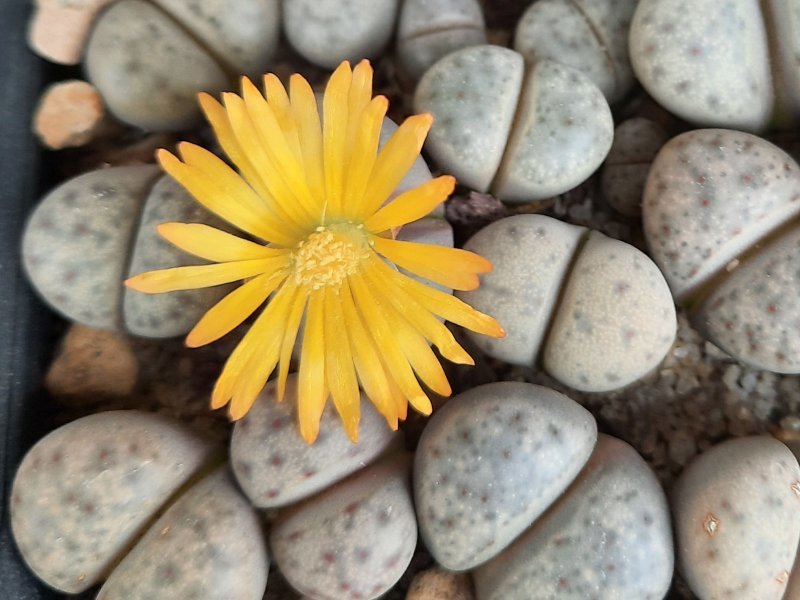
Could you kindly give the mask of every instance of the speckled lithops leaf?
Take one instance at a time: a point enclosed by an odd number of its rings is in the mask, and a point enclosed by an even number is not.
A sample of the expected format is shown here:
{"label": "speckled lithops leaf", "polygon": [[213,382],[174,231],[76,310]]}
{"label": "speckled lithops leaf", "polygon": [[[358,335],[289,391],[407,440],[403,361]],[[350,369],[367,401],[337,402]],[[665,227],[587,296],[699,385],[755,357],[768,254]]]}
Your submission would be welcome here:
{"label": "speckled lithops leaf", "polygon": [[560,381],[576,389],[597,392],[620,388],[644,376],[658,365],[671,347],[677,331],[677,322],[674,304],[664,277],[649,257],[635,247],[593,231],[579,252],[570,273],[555,313],[542,357],[544,368]]}
{"label": "speckled lithops leaf", "polygon": [[591,458],[574,482],[556,503],[508,548],[492,560],[476,570],[474,576],[478,597],[482,600],[534,600],[556,598],[563,600],[584,600],[588,598],[659,599],[664,597],[671,583],[674,559],[669,510],[664,492],[654,474],[632,447],[618,439],[600,435]]}
{"label": "speckled lithops leaf", "polygon": [[767,436],[742,438],[726,441],[705,452],[687,467],[676,483],[672,493],[672,500],[677,547],[677,558],[683,575],[695,594],[701,598],[745,597],[763,600],[778,600],[782,598],[793,566],[800,536],[800,521],[797,517],[800,501],[800,468],[791,451],[779,441]]}
{"label": "speckled lithops leaf", "polygon": [[313,445],[306,444],[299,435],[297,421],[297,376],[291,375],[287,382],[286,397],[282,403],[276,400],[276,383],[269,383],[246,416],[236,423],[231,441],[231,462],[238,481],[243,490],[255,505],[262,508],[281,506],[297,501],[323,489],[342,479],[373,461],[397,439],[397,433],[392,431],[366,398],[361,403],[361,416],[358,444],[351,443],[339,422],[339,418],[330,402],[323,414],[319,437]]}
{"label": "speckled lithops leaf", "polygon": [[140,0],[122,0],[112,4],[98,19],[87,43],[84,64],[88,78],[100,91],[110,111],[120,120],[145,129],[160,130],[180,130],[196,124],[200,119],[200,112],[195,95],[200,91],[215,93],[230,86],[228,76],[214,59],[184,28],[151,3]]}
{"label": "speckled lithops leaf", "polygon": [[414,489],[419,526],[425,545],[440,565],[453,570],[470,569],[496,556],[536,519],[570,483],[588,459],[596,440],[596,424],[590,413],[566,396],[544,387],[525,383],[504,382],[479,386],[459,395],[434,414],[423,433],[415,456]]}
{"label": "speckled lithops leaf", "polygon": [[414,112],[430,112],[434,117],[435,123],[426,141],[426,147],[434,157],[442,170],[452,174],[463,184],[480,191],[487,191],[496,173],[507,141],[521,88],[524,68],[522,55],[499,46],[483,45],[464,49],[445,56],[428,70],[418,84],[414,100]]}
{"label": "speckled lithops leaf", "polygon": [[492,271],[481,276],[481,285],[476,291],[458,292],[458,296],[478,310],[494,316],[506,330],[506,338],[494,339],[485,336],[468,334],[475,344],[490,356],[519,365],[532,366],[537,359],[542,341],[547,330],[564,280],[577,247],[587,230],[546,216],[523,214],[501,219],[480,230],[465,244],[465,248],[487,258],[493,265]]}
{"label": "speckled lithops leaf", "polygon": [[767,234],[800,212],[800,168],[790,156],[774,145],[756,136],[732,130],[705,129],[687,132],[672,139],[661,149],[651,167],[645,189],[642,209],[644,230],[652,256],[663,272],[676,299],[682,302],[690,299],[696,289]]}
{"label": "speckled lithops leaf", "polygon": [[33,572],[50,586],[67,593],[78,593],[96,584],[114,564],[173,493],[211,459],[215,447],[177,421],[160,415],[135,411],[112,411],[88,416],[61,427],[40,440],[25,456],[14,479],[11,497],[11,524],[15,540],[24,559]]}
{"label": "speckled lithops leaf", "polygon": [[730,0],[722,6],[718,0],[640,0],[630,28],[630,55],[634,71],[645,89],[663,106],[684,119],[706,126],[726,127],[756,131],[766,126],[772,110],[773,94],[765,23],[758,0]]}
{"label": "speckled lithops leaf", "polygon": [[186,491],[155,523],[115,569],[98,594],[96,600],[150,600],[156,598],[219,600],[261,600],[266,586],[269,564],[266,545],[259,518],[249,503],[236,488],[224,467]]}
{"label": "speckled lithops leaf", "polygon": [[129,252],[142,206],[159,172],[156,166],[132,166],[96,170],[69,180],[50,192],[35,209],[26,225],[22,245],[22,260],[26,273],[36,289],[49,304],[67,318],[88,326],[104,329],[118,329],[122,328],[121,299]]}
{"label": "speckled lithops leaf", "polygon": [[371,466],[308,500],[279,514],[271,529],[270,544],[274,558],[282,573],[293,587],[308,597],[320,600],[340,600],[344,598],[359,598],[366,600],[378,598],[395,585],[408,566],[416,547],[417,527],[408,482],[408,462],[405,457],[394,457]]}
{"label": "speckled lithops leaf", "polygon": [[692,320],[695,327],[709,339],[736,359],[754,367],[781,373],[800,373],[800,261],[800,226],[792,228],[747,258],[718,285],[694,312]]}

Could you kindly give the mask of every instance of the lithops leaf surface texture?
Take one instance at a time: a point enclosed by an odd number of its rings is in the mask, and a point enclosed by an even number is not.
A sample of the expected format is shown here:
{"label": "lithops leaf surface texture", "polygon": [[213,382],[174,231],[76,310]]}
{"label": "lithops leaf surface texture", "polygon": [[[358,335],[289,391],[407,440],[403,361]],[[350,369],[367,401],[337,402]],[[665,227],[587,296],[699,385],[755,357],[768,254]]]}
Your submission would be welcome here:
{"label": "lithops leaf surface texture", "polygon": [[630,55],[634,71],[645,89],[663,106],[680,117],[703,126],[724,127],[754,131],[764,128],[771,114],[774,98],[769,60],[769,44],[759,0],[641,0],[634,14],[630,30]]}
{"label": "lithops leaf surface texture", "polygon": [[687,132],[672,139],[661,149],[652,165],[645,189],[642,209],[644,230],[652,256],[663,272],[678,302],[686,301],[697,288],[766,235],[800,212],[800,168],[790,156],[774,145],[756,136],[733,130],[704,129]]}
{"label": "lithops leaf surface texture", "polygon": [[492,560],[476,570],[474,575],[478,600],[529,600],[553,598],[579,600],[590,598],[627,599],[662,599],[671,584],[674,558],[669,510],[664,492],[652,471],[632,447],[618,439],[600,435],[590,461],[561,498],[508,548]]}
{"label": "lithops leaf surface texture", "polygon": [[111,411],[88,416],[63,426],[39,441],[24,458],[15,477],[11,497],[11,524],[16,543],[28,566],[48,585],[68,593],[79,593],[97,583],[115,563],[174,492],[211,459],[214,447],[178,422],[160,415],[135,411]]}
{"label": "lithops leaf surface texture", "polygon": [[730,440],[713,447],[701,455],[686,468],[676,483],[671,498],[675,523],[677,558],[683,574],[694,593],[704,599],[735,597],[775,600],[782,598],[792,569],[800,537],[800,521],[796,518],[800,504],[800,468],[794,456],[785,445],[771,437],[761,436]]}
{"label": "lithops leaf surface texture", "polygon": [[414,489],[420,531],[425,544],[440,565],[452,570],[470,569],[496,556],[536,519],[570,483],[586,462],[596,441],[596,424],[590,413],[566,396],[544,387],[525,383],[501,382],[477,387],[459,395],[434,414],[423,433],[415,456]]}

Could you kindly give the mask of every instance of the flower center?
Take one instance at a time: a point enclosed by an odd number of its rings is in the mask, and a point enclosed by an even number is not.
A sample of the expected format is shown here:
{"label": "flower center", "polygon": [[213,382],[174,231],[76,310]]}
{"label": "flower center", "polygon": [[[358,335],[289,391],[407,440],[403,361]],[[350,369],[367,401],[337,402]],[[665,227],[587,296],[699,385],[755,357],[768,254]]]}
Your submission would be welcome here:
{"label": "flower center", "polygon": [[300,285],[307,285],[316,290],[322,287],[337,285],[356,271],[359,264],[370,253],[362,227],[351,224],[338,224],[325,227],[321,226],[304,240],[299,243],[293,254],[295,280]]}

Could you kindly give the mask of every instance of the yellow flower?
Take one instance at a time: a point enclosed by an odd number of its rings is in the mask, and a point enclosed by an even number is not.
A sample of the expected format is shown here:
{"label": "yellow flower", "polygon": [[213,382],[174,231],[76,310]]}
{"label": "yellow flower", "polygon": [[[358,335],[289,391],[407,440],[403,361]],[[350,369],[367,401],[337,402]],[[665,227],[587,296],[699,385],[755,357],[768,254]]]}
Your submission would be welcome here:
{"label": "yellow flower", "polygon": [[468,251],[396,240],[393,231],[426,215],[449,196],[456,182],[450,176],[438,177],[385,203],[415,161],[433,121],[429,114],[409,117],[378,153],[379,135],[388,104],[385,96],[372,97],[372,69],[366,60],[351,69],[346,61],[335,70],[324,93],[321,123],[315,96],[306,79],[293,74],[288,93],[274,74],[264,77],[265,96],[245,77],[242,82],[242,95],[223,93],[223,104],[202,93],[200,103],[221,145],[240,175],[209,151],[189,143],[179,144],[180,159],[163,149],[157,156],[162,166],[205,207],[250,236],[247,240],[202,224],[166,223],[159,226],[159,233],[178,248],[215,264],[173,268],[139,274],[124,283],[145,294],[199,288],[239,281],[244,283],[211,308],[189,333],[185,343],[192,348],[213,342],[242,323],[263,304],[267,304],[227,361],[213,391],[211,404],[214,409],[230,403],[229,414],[234,421],[245,415],[274,370],[278,368],[278,399],[282,400],[293,348],[303,321],[299,375],[298,408],[301,436],[310,444],[316,439],[324,406],[330,393],[350,440],[357,441],[360,412],[360,385],[393,430],[406,415],[408,402],[423,415],[432,412],[431,403],[417,378],[437,394],[450,395],[450,386],[430,343],[446,358],[457,363],[474,364],[437,316],[491,337],[505,335],[498,322],[461,301],[398,272],[396,266],[452,289],[469,290],[480,285],[477,274],[491,270],[488,261]]}

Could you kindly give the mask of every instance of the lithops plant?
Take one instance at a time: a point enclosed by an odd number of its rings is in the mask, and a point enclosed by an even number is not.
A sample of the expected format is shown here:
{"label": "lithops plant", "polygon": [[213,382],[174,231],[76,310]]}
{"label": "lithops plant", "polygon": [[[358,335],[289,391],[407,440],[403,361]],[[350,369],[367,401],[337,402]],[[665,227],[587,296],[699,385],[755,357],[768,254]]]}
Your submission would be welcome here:
{"label": "lithops plant", "polygon": [[481,288],[472,292],[458,292],[459,296],[480,310],[490,308],[507,331],[506,339],[485,341],[474,335],[472,340],[490,356],[527,367],[541,365],[547,372],[566,385],[583,391],[598,392],[621,388],[639,379],[657,366],[671,347],[677,328],[676,313],[667,283],[655,264],[642,252],[630,245],[578,226],[570,225],[542,215],[518,215],[499,220],[480,231],[464,245],[493,262],[493,271],[483,276]]}
{"label": "lithops plant", "polygon": [[261,599],[267,583],[269,563],[259,518],[248,502],[236,488],[226,469],[222,467],[190,488],[167,509],[116,567],[97,595],[97,600],[148,600],[154,598],[201,598],[205,600]]}
{"label": "lithops plant", "polygon": [[[223,286],[148,295],[123,288],[122,281],[130,276],[147,270],[200,264],[205,262],[176,248],[158,234],[157,227],[164,222],[200,223],[228,230],[232,229],[200,205],[170,177],[162,176],[156,166],[115,167],[93,171],[64,182],[46,195],[30,215],[23,234],[22,248],[23,268],[35,289],[49,305],[66,318],[91,327],[126,331],[140,336],[160,338],[184,335],[231,287]],[[404,239],[453,246],[452,230],[442,218],[440,210],[405,227]],[[431,172],[420,156],[397,187],[392,197],[431,179]],[[397,127],[390,119],[384,119],[380,144],[385,144]]]}
{"label": "lithops plant", "polygon": [[[213,216],[195,202],[183,189],[153,166],[113,167],[88,173],[67,181],[49,193],[31,214],[23,236],[22,252],[25,271],[35,288],[50,305],[67,318],[91,327],[122,330],[153,337],[168,337],[186,333],[194,322],[222,296],[224,289],[209,289],[169,296],[134,296],[122,287],[121,281],[133,272],[131,266],[173,266],[198,264],[198,260],[177,250],[158,236],[155,230],[156,222],[172,221],[218,223]],[[133,250],[133,265],[128,254]]]}
{"label": "lithops plant", "polygon": [[800,521],[796,518],[800,503],[800,468],[791,451],[778,440],[764,436],[730,440],[713,447],[694,460],[681,475],[672,492],[672,500],[679,567],[693,591],[702,599],[741,597],[778,600],[783,597],[795,559],[800,535]]}
{"label": "lithops plant", "polygon": [[541,60],[526,68],[521,54],[497,46],[484,45],[466,48],[447,55],[432,66],[419,82],[414,99],[415,111],[433,113],[435,124],[426,142],[426,147],[441,168],[455,175],[461,183],[481,192],[490,191],[500,199],[510,202],[527,202],[551,197],[575,187],[591,175],[605,157],[612,143],[613,124],[608,104],[599,89],[582,72],[549,60]]}
{"label": "lithops plant", "polygon": [[634,70],[640,82],[657,101],[676,115],[700,125],[757,131],[763,129],[773,115],[776,97],[780,114],[797,116],[800,109],[800,77],[795,58],[800,47],[800,39],[795,33],[800,22],[800,10],[796,2],[744,0],[731,0],[723,11],[716,0],[701,0],[687,3],[679,0],[640,0],[630,28],[630,54]]}
{"label": "lithops plant", "polygon": [[271,527],[270,544],[274,557],[282,573],[295,589],[315,600],[340,600],[347,598],[369,600],[380,597],[397,582],[406,569],[413,555],[417,539],[417,528],[408,480],[409,462],[405,455],[388,458],[365,469],[319,494],[278,514]]}
{"label": "lithops plant", "polygon": [[142,128],[154,130],[180,130],[199,123],[200,114],[195,98],[198,91],[213,93],[232,87],[238,74],[261,74],[276,49],[280,31],[280,13],[278,0],[248,0],[232,3],[221,0],[204,0],[189,4],[178,0],[119,0],[106,9],[97,19],[87,41],[84,63],[88,79],[98,88],[112,113],[122,121]]}
{"label": "lithops plant", "polygon": [[512,544],[491,561],[477,568],[474,574],[478,600],[508,600],[612,598],[660,599],[664,597],[672,580],[674,559],[669,510],[666,497],[654,474],[635,450],[623,441],[601,434],[590,460],[565,493]]}
{"label": "lithops plant", "polygon": [[261,508],[270,508],[293,503],[325,488],[342,479],[373,461],[398,439],[398,435],[390,429],[369,402],[363,400],[358,443],[354,444],[349,440],[343,429],[332,422],[339,418],[331,406],[323,413],[320,435],[311,447],[301,439],[297,431],[297,378],[293,374],[287,381],[285,401],[276,402],[276,386],[274,382],[267,386],[247,415],[236,423],[231,440],[231,460],[238,482],[253,504]]}
{"label": "lithops plant", "polygon": [[283,0],[283,24],[288,41],[304,58],[317,65],[327,68],[334,68],[343,60],[355,61],[362,58],[374,58],[388,43],[393,32],[398,9],[398,0]]}
{"label": "lithops plant", "polygon": [[477,387],[459,395],[434,414],[424,431],[415,456],[414,471],[414,491],[420,531],[427,548],[441,565],[452,570],[470,569],[488,560],[503,550],[542,513],[570,483],[588,459],[596,440],[596,424],[590,413],[566,396],[547,388],[526,383],[502,382]]}
{"label": "lithops plant", "polygon": [[654,259],[660,266],[677,301],[689,305],[692,322],[698,330],[736,359],[756,367],[783,373],[800,373],[800,347],[796,333],[800,327],[800,277],[796,270],[800,249],[800,236],[795,219],[800,212],[800,168],[790,156],[766,140],[742,132],[710,129],[692,131],[676,137],[663,147],[653,163],[644,192],[643,219],[645,234]]}
{"label": "lithops plant", "polygon": [[581,71],[600,89],[611,104],[627,94],[633,87],[635,80],[628,56],[628,30],[638,0],[541,0],[532,4],[523,15],[517,26],[514,38],[514,49],[531,62],[543,59],[554,60]]}
{"label": "lithops plant", "polygon": [[132,411],[113,411],[89,416],[63,426],[44,437],[26,454],[15,476],[11,494],[11,526],[17,546],[30,569],[51,587],[70,593],[78,593],[96,584],[103,578],[175,492],[197,474],[213,457],[213,445],[175,421],[162,416]]}
{"label": "lithops plant", "polygon": [[402,4],[398,21],[397,34],[397,55],[400,66],[414,79],[419,79],[428,68],[448,53],[467,47],[486,43],[485,25],[481,8],[477,0],[407,0]]}
{"label": "lithops plant", "polygon": [[669,137],[664,129],[657,122],[641,117],[635,117],[620,123],[615,130],[613,143],[604,164],[601,179],[601,186],[604,197],[614,209],[625,216],[636,217],[641,216],[641,204],[645,186],[651,163],[662,146],[668,141]]}

